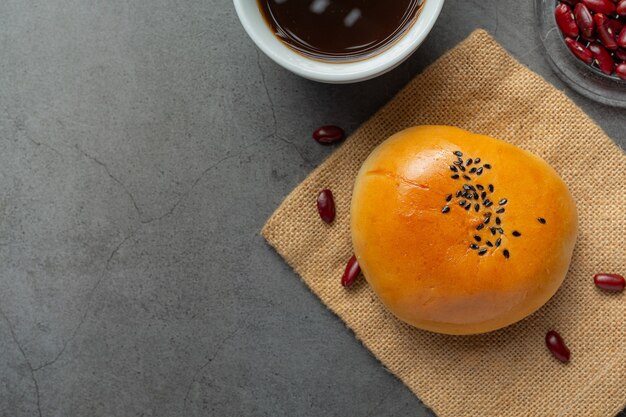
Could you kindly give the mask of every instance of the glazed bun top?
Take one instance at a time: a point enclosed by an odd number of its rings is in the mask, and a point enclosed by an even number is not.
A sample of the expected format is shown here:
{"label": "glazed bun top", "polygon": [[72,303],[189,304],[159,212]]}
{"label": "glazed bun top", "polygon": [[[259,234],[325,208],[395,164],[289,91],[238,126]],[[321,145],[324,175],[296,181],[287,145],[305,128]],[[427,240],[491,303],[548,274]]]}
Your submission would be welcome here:
{"label": "glazed bun top", "polygon": [[471,334],[487,332],[512,324],[535,311],[551,298],[561,284],[567,272],[576,239],[577,223],[575,204],[564,182],[548,164],[537,156],[500,140],[447,126],[419,126],[399,132],[378,146],[363,164],[355,182],[351,210],[351,226],[354,251],[366,279],[386,307],[400,319],[421,329],[450,334]]}

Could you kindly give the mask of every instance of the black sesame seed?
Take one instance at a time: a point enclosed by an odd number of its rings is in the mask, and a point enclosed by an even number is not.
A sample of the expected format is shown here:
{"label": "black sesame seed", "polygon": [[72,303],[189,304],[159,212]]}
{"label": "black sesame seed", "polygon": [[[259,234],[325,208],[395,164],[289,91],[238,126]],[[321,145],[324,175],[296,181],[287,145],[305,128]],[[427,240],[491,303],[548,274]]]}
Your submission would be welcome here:
{"label": "black sesame seed", "polygon": [[476,188],[474,186],[470,185],[469,186],[470,190],[475,191],[476,191]]}
{"label": "black sesame seed", "polygon": [[489,241],[487,241],[485,242],[487,246],[492,247],[493,247],[493,244]]}
{"label": "black sesame seed", "polygon": [[471,160],[473,159],[469,159],[466,161],[466,165],[468,166],[471,165],[473,161]]}
{"label": "black sesame seed", "polygon": [[498,238],[495,243],[495,246],[498,247],[500,246],[501,242],[501,238]]}
{"label": "black sesame seed", "polygon": [[470,244],[469,248],[470,246],[470,248],[475,250],[479,248],[479,246],[473,243],[471,244]]}
{"label": "black sesame seed", "polygon": [[460,151],[454,151],[453,153],[457,156],[463,156],[463,153]]}
{"label": "black sesame seed", "polygon": [[497,234],[496,233],[496,229],[495,227],[491,227],[490,230],[490,231],[492,234],[493,235]]}
{"label": "black sesame seed", "polygon": [[484,248],[480,250],[479,250],[478,254],[479,256],[483,256],[487,251],[487,250],[488,249]]}
{"label": "black sesame seed", "polygon": [[500,225],[501,223],[501,221],[499,217],[498,218],[497,216],[495,221],[497,225]]}
{"label": "black sesame seed", "polygon": [[477,235],[475,235],[474,238],[477,242],[480,242],[481,241],[481,237]]}
{"label": "black sesame seed", "polygon": [[472,173],[474,173],[478,170],[474,167],[472,168],[471,168],[469,172]]}
{"label": "black sesame seed", "polygon": [[459,203],[460,206],[464,206],[466,202],[466,200],[462,199],[464,200],[460,200]]}
{"label": "black sesame seed", "polygon": [[458,170],[456,166],[452,165],[449,167],[451,171],[456,172],[458,172]]}
{"label": "black sesame seed", "polygon": [[489,169],[490,169],[493,167],[489,164],[484,164],[484,168]]}
{"label": "black sesame seed", "polygon": [[461,195],[461,191],[460,190],[456,192],[456,197],[459,197]]}
{"label": "black sesame seed", "polygon": [[492,213],[488,212],[487,211],[484,215],[486,218],[490,218],[492,215]]}
{"label": "black sesame seed", "polygon": [[521,236],[521,233],[518,231],[513,231],[512,234],[513,236],[517,237]]}
{"label": "black sesame seed", "polygon": [[445,205],[441,211],[443,214],[444,212],[444,214],[449,212],[450,211],[450,207],[446,205],[446,207]]}
{"label": "black sesame seed", "polygon": [[480,205],[477,203],[475,203],[474,208],[476,212],[478,212],[480,208]]}
{"label": "black sesame seed", "polygon": [[483,172],[483,168],[481,167],[477,169],[476,173],[477,175],[481,175]]}
{"label": "black sesame seed", "polygon": [[479,198],[479,197],[478,193],[475,192],[473,196],[474,196],[474,199],[478,200]]}
{"label": "black sesame seed", "polygon": [[453,162],[454,165],[458,165],[457,166],[462,164],[462,161],[457,161],[459,160]]}
{"label": "black sesame seed", "polygon": [[491,207],[489,206],[493,205],[493,201],[492,203],[489,199],[486,199],[483,204],[486,206],[484,207]]}
{"label": "black sesame seed", "polygon": [[508,200],[506,199],[501,199],[498,204],[502,206],[503,205],[507,204]]}
{"label": "black sesame seed", "polygon": [[487,194],[484,190],[481,194],[481,198],[484,200]]}
{"label": "black sesame seed", "polygon": [[474,162],[477,163],[478,163],[482,160],[479,158],[475,158]]}
{"label": "black sesame seed", "polygon": [[477,226],[476,229],[477,230],[482,230],[484,228],[484,224],[481,224]]}
{"label": "black sesame seed", "polygon": [[482,191],[483,189],[484,191],[484,187],[480,184],[477,184],[476,187],[477,189]]}
{"label": "black sesame seed", "polygon": [[540,217],[541,218],[536,219],[542,224],[546,224],[546,220],[545,219]]}
{"label": "black sesame seed", "polygon": [[495,192],[494,191],[494,186],[491,184],[489,184],[488,188],[491,193]]}
{"label": "black sesame seed", "polygon": [[471,180],[471,177],[467,176],[468,175],[463,175],[463,178],[467,180]]}
{"label": "black sesame seed", "polygon": [[497,230],[500,234],[504,234],[504,232],[502,228],[497,228]]}
{"label": "black sesame seed", "polygon": [[459,177],[459,175],[457,174],[453,175],[450,177],[453,179],[458,179]]}
{"label": "black sesame seed", "polygon": [[446,202],[450,202],[452,198],[452,194],[449,194],[446,198]]}
{"label": "black sesame seed", "polygon": [[503,252],[504,257],[508,259],[510,255],[508,250],[506,248]]}
{"label": "black sesame seed", "polygon": [[465,183],[462,187],[464,188],[462,189],[469,190],[470,190],[470,186],[466,184]]}
{"label": "black sesame seed", "polygon": [[505,208],[502,207],[497,210],[496,209],[496,213],[500,214],[505,212]]}
{"label": "black sesame seed", "polygon": [[464,206],[465,210],[469,210],[471,206],[471,203],[467,203],[465,207]]}
{"label": "black sesame seed", "polygon": [[459,165],[458,168],[461,170],[459,171],[465,172],[466,169],[465,168],[463,165]]}
{"label": "black sesame seed", "polygon": [[484,221],[484,223],[485,225],[489,223],[490,219],[490,217],[486,217]]}

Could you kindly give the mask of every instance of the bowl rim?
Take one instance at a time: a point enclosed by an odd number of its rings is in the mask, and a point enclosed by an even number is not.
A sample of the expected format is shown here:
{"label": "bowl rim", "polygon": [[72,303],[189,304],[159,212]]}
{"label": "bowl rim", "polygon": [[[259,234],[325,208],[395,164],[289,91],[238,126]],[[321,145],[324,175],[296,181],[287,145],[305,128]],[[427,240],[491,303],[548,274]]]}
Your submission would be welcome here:
{"label": "bowl rim", "polygon": [[[308,58],[296,52],[287,46],[274,35],[266,23],[262,20],[262,25],[253,21],[252,16],[263,18],[255,0],[233,0],[238,17],[248,35],[262,52],[275,62],[284,68],[307,79],[328,83],[348,83],[362,81],[373,78],[391,70],[403,62],[419,47],[431,30],[439,16],[445,0],[424,0],[417,19],[407,31],[397,40],[385,49],[370,57],[358,61],[342,63],[329,63]],[[268,32],[275,41],[266,41]]]}

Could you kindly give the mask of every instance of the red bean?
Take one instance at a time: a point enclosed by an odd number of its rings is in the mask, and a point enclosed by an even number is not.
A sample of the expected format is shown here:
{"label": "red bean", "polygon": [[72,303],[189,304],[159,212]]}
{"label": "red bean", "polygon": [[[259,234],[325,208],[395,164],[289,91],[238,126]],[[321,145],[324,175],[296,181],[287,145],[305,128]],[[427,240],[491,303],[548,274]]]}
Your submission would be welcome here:
{"label": "red bean", "polygon": [[555,19],[561,31],[566,36],[574,38],[578,37],[579,31],[574,16],[571,9],[567,4],[561,3],[556,7],[555,12]]}
{"label": "red bean", "polygon": [[353,255],[350,259],[347,264],[343,275],[341,281],[342,286],[347,287],[351,286],[356,280],[360,274],[361,270],[355,255]]}
{"label": "red bean", "polygon": [[578,39],[583,45],[586,43],[594,42],[596,41],[595,37],[590,37],[590,38],[580,35]]}
{"label": "red bean", "polygon": [[602,72],[610,76],[613,72],[615,67],[615,63],[613,59],[610,54],[604,47],[597,43],[592,43],[587,47],[591,52],[593,56],[595,61]]}
{"label": "red bean", "polygon": [[343,139],[345,135],[343,129],[337,126],[331,125],[328,125],[317,128],[313,133],[313,138],[318,142],[324,144],[329,144],[334,143]]}
{"label": "red bean", "polygon": [[614,50],[615,57],[623,61],[626,61],[626,50],[618,48],[615,52]]}
{"label": "red bean", "polygon": [[579,42],[571,38],[565,37],[565,42],[568,47],[574,54],[574,55],[587,64],[591,64],[593,61],[593,56],[590,51]]}
{"label": "red bean", "polygon": [[582,3],[578,3],[575,7],[574,12],[575,16],[575,20],[580,30],[581,35],[587,38],[591,38],[593,36],[594,28],[594,24],[593,17],[590,12],[588,8]]}
{"label": "red bean", "polygon": [[319,194],[317,200],[317,206],[318,212],[320,216],[323,221],[330,224],[334,220],[336,211],[332,192],[328,189],[323,189]]}
{"label": "red bean", "polygon": [[555,331],[552,330],[546,333],[545,340],[546,346],[556,359],[564,363],[568,363],[570,360],[570,352],[560,335]]}
{"label": "red bean", "polygon": [[617,49],[617,44],[614,35],[608,25],[609,20],[603,13],[597,13],[593,16],[598,38],[604,46],[608,49],[613,50]]}
{"label": "red bean", "polygon": [[619,34],[623,27],[624,26],[622,22],[616,19],[609,19],[609,21],[608,25],[612,33],[616,38],[618,34]]}
{"label": "red bean", "polygon": [[615,69],[615,74],[620,78],[624,80],[626,80],[626,62],[621,62]]}
{"label": "red bean", "polygon": [[[626,26],[622,28],[622,29],[619,33],[616,41],[619,47],[626,48]],[[621,58],[619,59],[623,59],[625,58]]]}
{"label": "red bean", "polygon": [[602,13],[608,15],[615,14],[616,10],[616,6],[612,1],[608,0],[581,0],[592,12],[598,13]]}
{"label": "red bean", "polygon": [[626,281],[624,277],[617,274],[601,274],[603,273],[594,275],[594,282],[597,287],[604,290],[614,292],[620,292],[624,290],[626,286]]}
{"label": "red bean", "polygon": [[621,16],[626,16],[626,0],[621,0],[617,5],[616,10],[617,14],[618,14]]}

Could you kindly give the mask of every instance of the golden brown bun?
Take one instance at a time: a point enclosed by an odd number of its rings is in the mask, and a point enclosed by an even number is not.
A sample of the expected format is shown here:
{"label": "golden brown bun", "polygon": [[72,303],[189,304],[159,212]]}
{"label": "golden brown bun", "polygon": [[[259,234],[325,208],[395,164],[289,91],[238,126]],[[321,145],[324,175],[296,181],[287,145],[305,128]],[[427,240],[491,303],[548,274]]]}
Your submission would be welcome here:
{"label": "golden brown bun", "polygon": [[[472,334],[488,332],[517,322],[535,311],[550,299],[560,286],[567,272],[575,242],[577,226],[576,207],[566,185],[552,168],[539,157],[497,139],[446,126],[420,126],[397,133],[375,149],[362,166],[355,182],[351,211],[351,223],[354,251],[366,279],[386,307],[400,319],[421,329],[448,334]],[[463,184],[474,187],[479,198],[456,197],[457,191],[474,192],[463,188]],[[459,166],[456,150],[462,153],[464,173]],[[472,203],[468,211],[459,205],[460,199]],[[480,229],[487,213],[492,213],[489,222]],[[482,167],[481,175],[470,170]],[[485,199],[494,204],[486,208]],[[474,159],[470,165],[465,164],[468,158]]]}

